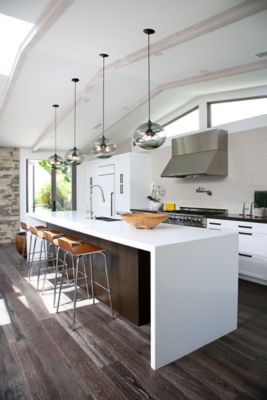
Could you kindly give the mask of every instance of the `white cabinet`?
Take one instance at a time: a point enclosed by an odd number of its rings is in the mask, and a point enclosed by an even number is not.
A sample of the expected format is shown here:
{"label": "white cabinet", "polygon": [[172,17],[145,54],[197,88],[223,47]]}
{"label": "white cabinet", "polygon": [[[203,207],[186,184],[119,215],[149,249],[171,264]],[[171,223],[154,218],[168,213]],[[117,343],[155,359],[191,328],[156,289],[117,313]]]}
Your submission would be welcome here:
{"label": "white cabinet", "polygon": [[147,207],[147,197],[150,191],[150,159],[149,155],[140,153],[127,153],[116,156],[115,189],[116,212],[128,212],[132,209],[145,208]]}
{"label": "white cabinet", "polygon": [[232,230],[239,233],[239,270],[240,276],[257,282],[264,281],[267,285],[267,224],[261,223],[252,223],[244,221],[207,219],[207,229],[220,230]]}
{"label": "white cabinet", "polygon": [[137,153],[126,153],[118,155],[106,160],[95,160],[87,162],[86,170],[87,200],[87,210],[90,210],[89,198],[90,196],[89,185],[100,185],[103,189],[106,201],[103,203],[101,195],[101,191],[97,187],[93,189],[93,211],[96,216],[107,216],[116,215],[117,212],[129,212],[131,208],[142,208],[147,207],[147,197],[150,187],[150,160],[149,155]]}

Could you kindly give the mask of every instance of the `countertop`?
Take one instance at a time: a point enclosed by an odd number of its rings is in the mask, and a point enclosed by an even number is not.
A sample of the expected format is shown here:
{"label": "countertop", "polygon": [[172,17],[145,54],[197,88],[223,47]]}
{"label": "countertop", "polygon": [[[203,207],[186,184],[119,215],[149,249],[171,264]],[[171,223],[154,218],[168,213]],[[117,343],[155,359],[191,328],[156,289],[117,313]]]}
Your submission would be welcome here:
{"label": "countertop", "polygon": [[[230,213],[226,215],[221,215],[221,214],[209,216],[206,218],[211,219],[230,220],[234,220],[250,222],[265,223],[267,223],[267,216],[263,217],[261,217],[246,215],[244,216],[240,214],[236,214]],[[155,211],[147,209],[133,209],[130,211],[137,212],[150,212],[154,213],[158,212],[171,214],[173,212],[171,211]]]}
{"label": "countertop", "polygon": [[228,214],[226,215],[215,215],[207,217],[210,219],[231,220],[235,220],[240,221],[251,222],[256,223],[254,222],[261,223],[267,223],[267,216],[263,217],[259,217],[246,215],[245,216],[238,214]]}
{"label": "countertop", "polygon": [[202,229],[191,227],[180,226],[160,223],[155,229],[137,229],[122,221],[116,221],[110,222],[88,219],[88,214],[75,211],[60,211],[54,212],[46,211],[26,214],[31,218],[44,222],[59,226],[68,229],[104,239],[117,243],[147,251],[151,251],[158,247],[166,246],[174,244],[222,236],[230,235],[230,232],[225,232]]}

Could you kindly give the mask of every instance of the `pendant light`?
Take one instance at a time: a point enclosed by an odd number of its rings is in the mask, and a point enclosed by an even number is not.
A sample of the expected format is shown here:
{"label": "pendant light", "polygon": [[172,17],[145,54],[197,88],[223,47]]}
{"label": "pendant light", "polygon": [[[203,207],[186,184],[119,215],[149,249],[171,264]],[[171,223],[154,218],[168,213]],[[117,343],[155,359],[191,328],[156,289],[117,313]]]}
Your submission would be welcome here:
{"label": "pendant light", "polygon": [[98,138],[93,145],[92,149],[92,153],[95,157],[100,158],[108,158],[112,156],[116,150],[117,146],[116,145],[111,139],[105,137],[104,133],[105,129],[104,121],[105,113],[105,60],[108,56],[108,54],[103,53],[99,54],[103,59],[103,103],[102,124],[102,136],[99,140]]}
{"label": "pendant light", "polygon": [[80,165],[84,160],[85,156],[76,146],[76,96],[77,90],[76,86],[79,81],[79,79],[78,78],[74,78],[73,77],[72,82],[74,82],[74,146],[72,149],[68,150],[65,156],[65,162],[69,165]]}
{"label": "pendant light", "polygon": [[63,165],[64,165],[64,161],[62,157],[57,154],[56,149],[56,143],[57,125],[57,108],[59,108],[59,105],[55,104],[51,107],[54,107],[55,113],[55,154],[50,157],[49,158],[50,163],[52,167],[52,168],[56,169]]}
{"label": "pendant light", "polygon": [[150,36],[156,32],[152,29],[147,28],[142,31],[148,35],[148,122],[142,124],[135,130],[133,138],[134,143],[142,148],[147,150],[151,150],[160,147],[165,141],[166,137],[164,133],[163,129],[159,124],[151,122],[150,115]]}

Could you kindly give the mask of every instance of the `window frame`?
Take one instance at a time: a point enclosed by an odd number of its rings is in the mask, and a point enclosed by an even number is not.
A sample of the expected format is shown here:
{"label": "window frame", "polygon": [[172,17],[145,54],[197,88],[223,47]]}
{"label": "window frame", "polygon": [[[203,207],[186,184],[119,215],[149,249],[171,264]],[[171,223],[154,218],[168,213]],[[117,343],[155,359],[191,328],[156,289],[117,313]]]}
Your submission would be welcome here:
{"label": "window frame", "polygon": [[[199,110],[199,114],[200,113],[200,109],[199,105],[197,105],[184,112],[178,116],[172,119],[166,123],[162,125],[163,129],[167,126],[180,119],[193,112],[197,110]],[[167,136],[167,139],[172,139],[174,137],[179,135],[178,133],[177,135],[171,136]],[[200,123],[198,128],[199,129],[200,127]],[[184,132],[185,134],[189,132]],[[183,134],[182,132],[181,134]]]}
{"label": "window frame", "polygon": [[[212,116],[211,107],[213,104],[228,103],[232,102],[252,100],[263,99],[267,99],[267,95],[262,95],[258,96],[253,96],[239,97],[231,99],[218,100],[214,101],[207,101],[207,127],[210,128],[214,128],[217,126],[233,123],[244,120],[245,119],[242,119],[234,121],[225,122],[219,125],[213,125],[211,124],[211,120]],[[253,118],[255,118],[254,117],[250,117],[247,119]],[[261,114],[263,115],[267,115],[267,111],[266,114]],[[260,117],[258,116],[260,115],[256,116],[255,117]]]}
{"label": "window frame", "polygon": [[[71,181],[72,186],[71,190],[72,194],[72,211],[76,211],[77,209],[77,167],[74,163],[74,165],[71,165],[71,175],[72,183]],[[51,188],[52,204],[51,211],[56,211],[56,169],[52,168],[51,175]],[[30,212],[29,209],[29,197],[28,199],[29,193],[28,194],[29,188],[29,158],[27,158],[26,161],[26,213]]]}

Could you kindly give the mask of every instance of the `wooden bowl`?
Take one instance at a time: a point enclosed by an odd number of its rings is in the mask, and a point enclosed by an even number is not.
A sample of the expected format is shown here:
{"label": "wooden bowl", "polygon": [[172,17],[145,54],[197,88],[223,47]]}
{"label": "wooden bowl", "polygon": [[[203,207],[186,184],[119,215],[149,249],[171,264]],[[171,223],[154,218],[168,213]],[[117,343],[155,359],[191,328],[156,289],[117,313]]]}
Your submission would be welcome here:
{"label": "wooden bowl", "polygon": [[124,214],[121,216],[122,220],[123,220],[136,228],[141,229],[152,229],[159,224],[164,221],[168,218],[168,214],[156,213],[130,213],[128,214]]}

